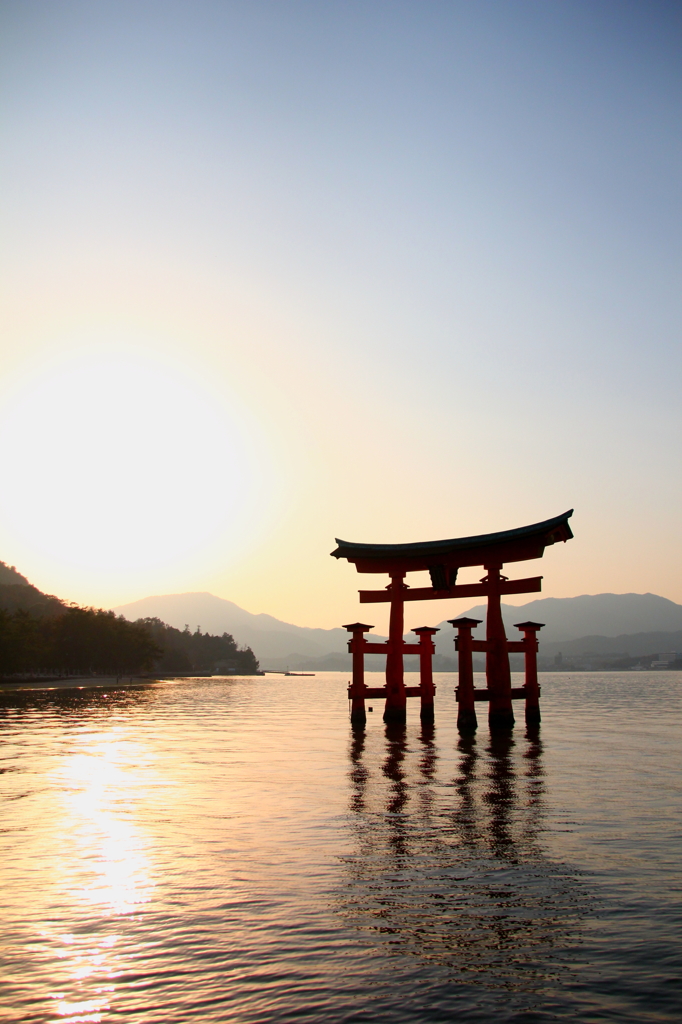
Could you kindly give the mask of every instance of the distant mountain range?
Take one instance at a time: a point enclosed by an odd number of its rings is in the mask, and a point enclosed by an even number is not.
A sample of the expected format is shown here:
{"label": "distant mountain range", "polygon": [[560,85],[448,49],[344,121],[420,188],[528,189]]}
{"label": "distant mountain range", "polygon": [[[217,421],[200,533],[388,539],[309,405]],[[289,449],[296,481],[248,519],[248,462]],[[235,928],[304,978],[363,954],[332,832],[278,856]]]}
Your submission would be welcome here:
{"label": "distant mountain range", "polygon": [[[620,635],[647,632],[682,631],[682,606],[662,597],[652,594],[606,594],[586,595],[569,598],[541,598],[516,607],[503,605],[503,617],[508,637],[519,635],[513,623],[528,620],[546,623],[540,634],[541,643],[570,641],[590,635],[613,637]],[[461,614],[485,621],[486,606],[482,603]],[[474,634],[484,638],[483,624]]]}
{"label": "distant mountain range", "polygon": [[[521,606],[503,606],[503,617],[509,638],[520,636],[513,623],[530,619],[547,624],[540,634],[540,655],[549,658],[560,651],[567,656],[589,653],[644,655],[652,652],[682,650],[682,605],[652,594],[601,594],[558,599],[550,598],[535,600]],[[188,593],[150,597],[113,609],[127,618],[157,617],[177,628],[201,626],[202,630],[219,634],[227,631],[242,645],[250,646],[264,668],[275,668],[345,670],[351,666],[346,646],[348,635],[344,629],[315,629],[286,623],[266,614],[251,614],[232,602],[207,593]],[[443,670],[454,666],[454,631],[445,619],[438,624],[441,631],[436,638],[437,668]],[[485,620],[485,606],[481,604],[463,611],[452,602],[447,615],[454,618],[464,615]],[[380,668],[382,659],[376,656],[368,660],[368,667]],[[484,624],[474,634],[484,636]]]}
{"label": "distant mountain range", "polygon": [[[656,595],[631,593],[536,599],[520,606],[503,606],[503,618],[509,639],[521,636],[513,624],[529,619],[546,624],[540,634],[540,664],[551,668],[554,658],[561,653],[564,664],[586,665],[594,654],[593,665],[621,656],[633,659],[649,655],[682,651],[682,605]],[[264,613],[252,614],[230,601],[205,592],[151,596],[113,609],[131,621],[141,618],[157,618],[180,631],[187,625],[193,633],[199,625],[204,633],[230,634],[241,647],[250,647],[264,669],[350,670],[350,657],[347,652],[348,633],[342,628],[326,629],[296,626]],[[41,592],[13,567],[0,562],[0,607],[9,611],[24,610],[38,617],[60,614],[65,606],[59,599]],[[455,668],[454,631],[445,617],[437,623],[435,670],[443,671]],[[445,613],[451,618],[466,616],[483,620],[473,635],[484,638],[486,605],[460,609],[453,600]],[[379,655],[367,657],[367,669],[383,669],[385,658]],[[407,658],[406,668],[417,669],[417,659]],[[520,667],[521,656],[511,656],[515,667]],[[379,642],[387,638],[376,634],[370,635]],[[405,639],[415,642],[414,634],[408,634]]]}
{"label": "distant mountain range", "polygon": [[[545,624],[540,636],[540,660],[548,667],[560,652],[565,663],[585,664],[585,655],[637,657],[682,651],[682,606],[655,594],[589,594],[571,598],[543,598],[518,606],[503,605],[503,616],[508,638],[520,636],[513,623],[530,619]],[[349,670],[346,630],[302,627],[276,619],[268,614],[252,614],[230,601],[205,592],[151,596],[113,609],[131,621],[151,616],[181,630],[187,625],[193,633],[199,625],[204,633],[232,635],[239,645],[251,647],[263,668]],[[65,606],[58,598],[42,593],[14,568],[0,561],[0,607],[9,611],[24,610],[38,617],[60,614]],[[446,619],[465,616],[483,620],[473,635],[484,637],[485,604],[463,609],[454,601],[445,603],[446,617],[437,623],[435,668],[441,671],[455,668],[454,631]],[[383,668],[384,658],[379,655],[367,657],[367,668]],[[445,611],[441,602],[437,607],[425,606],[424,622],[433,621],[428,612]],[[407,659],[406,668],[416,668],[416,659]],[[386,637],[372,634],[379,642]],[[413,633],[405,638],[414,642]],[[521,656],[512,656],[515,664]]]}
{"label": "distant mountain range", "polygon": [[[622,657],[638,658],[656,653],[682,652],[682,605],[653,594],[601,594],[559,599],[551,598],[537,599],[520,606],[503,606],[503,616],[508,637],[520,636],[513,623],[530,619],[546,624],[540,634],[540,663],[551,668],[554,658],[561,653],[564,665],[604,664],[604,659]],[[227,600],[206,592],[153,596],[113,609],[129,620],[153,617],[181,630],[187,624],[193,633],[199,625],[204,633],[230,633],[240,646],[250,646],[264,669],[350,670],[350,658],[347,652],[348,633],[341,628],[327,629],[300,627],[265,614],[253,614]],[[13,567],[0,562],[0,607],[12,612],[20,608],[40,617],[61,613],[65,605],[56,598],[42,593]],[[437,623],[435,669],[442,671],[455,668],[454,631],[445,618]],[[447,617],[467,616],[484,620],[474,634],[483,638],[486,609],[484,604],[461,610],[454,601],[445,604]],[[384,657],[379,655],[367,657],[367,668],[383,669]],[[416,669],[416,659],[406,659],[407,669]],[[518,668],[521,655],[511,657]],[[372,634],[379,642],[386,637]],[[413,633],[405,639],[415,641]],[[443,615],[443,603],[437,607]],[[428,605],[424,611],[436,611]]]}
{"label": "distant mountain range", "polygon": [[265,613],[255,614],[248,612],[232,602],[207,593],[201,592],[148,597],[113,610],[131,620],[147,617],[157,617],[168,624],[181,629],[187,624],[193,632],[199,625],[203,631],[220,635],[224,632],[230,633],[239,644],[251,647],[263,667],[297,667],[297,657],[323,659],[326,655],[346,653],[347,633],[344,629],[324,629],[301,627],[281,621]]}

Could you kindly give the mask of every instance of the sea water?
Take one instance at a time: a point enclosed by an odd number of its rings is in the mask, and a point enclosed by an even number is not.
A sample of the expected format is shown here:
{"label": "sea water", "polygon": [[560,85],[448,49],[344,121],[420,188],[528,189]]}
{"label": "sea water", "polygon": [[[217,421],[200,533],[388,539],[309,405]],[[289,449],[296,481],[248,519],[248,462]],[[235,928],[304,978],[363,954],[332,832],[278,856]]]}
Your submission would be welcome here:
{"label": "sea water", "polygon": [[0,931],[3,985],[1,1019],[14,1022],[315,1022],[669,1022],[682,1020],[680,969],[680,743],[682,672],[546,674],[541,678],[543,720],[539,733],[526,735],[520,701],[513,736],[490,736],[482,703],[475,739],[457,736],[453,674],[437,675],[435,727],[421,727],[417,700],[409,700],[407,728],[385,727],[377,700],[364,731],[350,729],[345,674],[171,681],[132,689],[35,690],[0,694],[1,746]]}

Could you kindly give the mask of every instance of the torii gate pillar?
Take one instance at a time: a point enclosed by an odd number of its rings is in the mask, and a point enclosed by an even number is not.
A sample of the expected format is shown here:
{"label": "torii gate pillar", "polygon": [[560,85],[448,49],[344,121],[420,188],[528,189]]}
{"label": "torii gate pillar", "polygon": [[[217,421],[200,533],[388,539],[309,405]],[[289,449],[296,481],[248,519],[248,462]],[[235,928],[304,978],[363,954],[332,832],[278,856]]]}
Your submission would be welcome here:
{"label": "torii gate pillar", "polygon": [[458,635],[455,641],[459,665],[459,684],[456,691],[457,695],[458,709],[457,728],[462,733],[474,733],[477,728],[477,718],[475,710],[475,697],[472,654],[473,646],[472,629],[479,625],[482,620],[466,617],[462,617],[454,620],[448,620],[452,626],[458,628]]}
{"label": "torii gate pillar", "polygon": [[501,584],[505,578],[501,576],[499,565],[486,565],[487,575],[482,582],[487,583],[486,650],[486,677],[489,694],[489,724],[491,729],[500,730],[513,728],[515,722],[512,703],[511,677],[507,641],[501,611]]}
{"label": "torii gate pillar", "polygon": [[386,663],[386,700],[383,718],[385,722],[404,724],[406,720],[406,695],[404,681],[403,648],[404,614],[404,592],[406,588],[403,582],[405,573],[392,573],[389,590],[390,598],[390,613]]}
{"label": "torii gate pillar", "polygon": [[435,689],[433,681],[433,674],[432,661],[435,648],[433,637],[440,629],[433,627],[419,627],[412,630],[419,637],[420,679],[420,694],[421,700],[420,717],[423,722],[434,722],[434,703]]}

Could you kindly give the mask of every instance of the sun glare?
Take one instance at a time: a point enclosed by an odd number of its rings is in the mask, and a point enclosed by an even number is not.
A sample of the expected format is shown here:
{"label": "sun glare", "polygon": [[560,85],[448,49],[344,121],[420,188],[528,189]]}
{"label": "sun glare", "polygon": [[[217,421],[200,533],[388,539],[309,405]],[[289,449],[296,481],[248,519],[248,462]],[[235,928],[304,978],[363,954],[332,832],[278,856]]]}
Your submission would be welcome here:
{"label": "sun glare", "polygon": [[[150,786],[162,784],[153,769],[153,760],[148,751],[123,735],[83,733],[76,749],[61,762],[56,774],[63,798],[62,821],[64,831],[61,848],[69,853],[64,860],[61,897],[80,910],[83,923],[72,932],[61,933],[55,920],[44,921],[40,939],[58,952],[60,985],[50,995],[57,1024],[97,1024],[111,1007],[117,980],[127,963],[121,954],[118,920],[128,915],[139,914],[152,898],[154,883],[148,840],[131,810],[136,798]],[[101,922],[93,926],[100,914]]]}
{"label": "sun glare", "polygon": [[0,505],[0,524],[14,552],[18,546],[37,551],[42,557],[67,567],[73,575],[127,579],[166,564],[195,560],[217,545],[230,546],[230,538],[248,541],[255,525],[254,503],[264,474],[251,440],[229,395],[223,399],[188,373],[154,358],[119,351],[79,355],[24,379],[5,399],[0,410],[0,441],[3,447],[5,486]]}

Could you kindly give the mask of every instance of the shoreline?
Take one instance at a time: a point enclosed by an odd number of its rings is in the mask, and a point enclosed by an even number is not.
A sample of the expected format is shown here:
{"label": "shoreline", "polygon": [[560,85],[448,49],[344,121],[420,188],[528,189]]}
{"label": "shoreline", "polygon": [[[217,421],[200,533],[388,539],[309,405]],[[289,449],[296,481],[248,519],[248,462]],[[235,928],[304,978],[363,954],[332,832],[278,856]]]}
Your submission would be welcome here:
{"label": "shoreline", "polygon": [[122,676],[112,676],[108,677],[58,677],[39,679],[26,679],[0,680],[0,693],[22,690],[50,690],[114,688],[119,689],[157,684],[163,680],[155,678]]}

